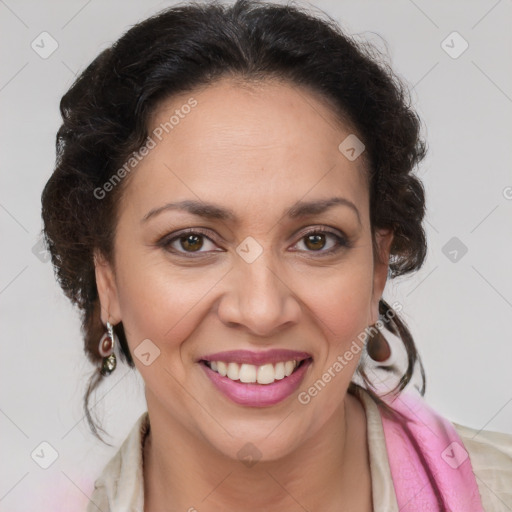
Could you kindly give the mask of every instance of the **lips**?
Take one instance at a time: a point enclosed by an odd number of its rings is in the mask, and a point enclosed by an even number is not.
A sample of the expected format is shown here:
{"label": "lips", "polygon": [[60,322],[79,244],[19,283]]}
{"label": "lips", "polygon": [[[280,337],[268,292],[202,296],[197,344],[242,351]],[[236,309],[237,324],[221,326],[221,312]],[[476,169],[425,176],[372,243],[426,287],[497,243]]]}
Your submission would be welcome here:
{"label": "lips", "polygon": [[311,354],[304,352],[274,349],[269,351],[257,352],[242,350],[222,352],[203,356],[199,360],[207,375],[216,388],[223,393],[226,397],[239,404],[256,407],[273,405],[287,398],[300,384],[308,368],[312,362]]}

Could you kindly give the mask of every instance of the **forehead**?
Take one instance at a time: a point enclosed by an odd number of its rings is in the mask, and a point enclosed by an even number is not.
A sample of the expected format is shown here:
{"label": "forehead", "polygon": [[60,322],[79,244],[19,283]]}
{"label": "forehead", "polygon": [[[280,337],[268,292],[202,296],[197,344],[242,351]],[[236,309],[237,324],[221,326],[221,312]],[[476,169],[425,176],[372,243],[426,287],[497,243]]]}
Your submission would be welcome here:
{"label": "forehead", "polygon": [[211,85],[164,100],[157,106],[149,121],[148,132],[155,145],[138,164],[126,193],[132,196],[130,202],[141,209],[157,202],[177,199],[224,200],[234,209],[255,201],[283,205],[297,201],[340,194],[359,204],[367,202],[366,172],[363,157],[351,162],[339,151],[339,146],[353,131],[341,121],[327,101],[307,89],[286,83],[271,81],[247,84],[224,79]]}

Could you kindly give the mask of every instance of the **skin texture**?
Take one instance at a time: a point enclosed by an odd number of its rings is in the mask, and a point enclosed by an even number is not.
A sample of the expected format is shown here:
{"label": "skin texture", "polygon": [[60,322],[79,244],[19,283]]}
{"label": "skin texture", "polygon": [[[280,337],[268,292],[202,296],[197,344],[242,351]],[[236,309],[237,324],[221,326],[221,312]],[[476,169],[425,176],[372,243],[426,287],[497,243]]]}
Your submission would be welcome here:
{"label": "skin texture", "polygon": [[[362,157],[350,162],[337,147],[352,131],[337,121],[329,104],[311,91],[271,80],[250,85],[224,79],[213,85],[162,101],[151,119],[150,132],[193,97],[198,104],[151,150],[128,178],[119,213],[113,265],[97,254],[96,275],[104,322],[123,323],[132,353],[143,340],[150,339],[161,353],[148,367],[133,357],[145,383],[151,430],[144,448],[145,511],[180,510],[308,511],[372,511],[371,486],[364,411],[360,402],[346,391],[359,360],[356,355],[307,406],[298,402],[296,393],[274,406],[259,408],[236,405],[214,388],[197,359],[205,354],[234,349],[262,350],[280,348],[310,352],[313,360],[298,391],[306,390],[348,349],[358,334],[378,319],[378,302],[385,286],[392,233],[380,230],[376,235],[383,263],[374,260],[369,217],[369,191]],[[167,210],[142,223],[149,210],[183,199],[206,201],[233,210],[238,220],[205,219],[180,210]],[[291,219],[283,211],[299,202],[336,197],[347,198],[356,206],[360,217],[348,206],[336,205],[322,213]],[[208,233],[192,249],[177,238],[165,247],[156,244],[161,238],[187,228],[203,228]],[[248,264],[235,250],[248,235],[256,240],[264,252],[253,262]],[[348,239],[350,244],[329,255],[321,255],[339,243],[331,233],[309,243],[306,233],[322,226]],[[238,460],[236,453],[249,442],[262,454],[256,464],[249,468]]]}

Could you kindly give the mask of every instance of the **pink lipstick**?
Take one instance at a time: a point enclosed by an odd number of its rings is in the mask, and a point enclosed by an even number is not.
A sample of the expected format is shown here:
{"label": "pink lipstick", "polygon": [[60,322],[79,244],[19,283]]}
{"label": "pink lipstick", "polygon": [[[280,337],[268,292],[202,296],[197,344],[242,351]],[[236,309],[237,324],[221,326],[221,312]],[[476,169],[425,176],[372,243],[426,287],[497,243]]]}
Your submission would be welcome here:
{"label": "pink lipstick", "polygon": [[228,351],[211,354],[201,357],[198,361],[212,383],[222,394],[235,403],[251,407],[264,407],[274,405],[289,397],[300,385],[309,367],[312,363],[312,357],[310,353],[280,349],[256,352],[244,350]]}

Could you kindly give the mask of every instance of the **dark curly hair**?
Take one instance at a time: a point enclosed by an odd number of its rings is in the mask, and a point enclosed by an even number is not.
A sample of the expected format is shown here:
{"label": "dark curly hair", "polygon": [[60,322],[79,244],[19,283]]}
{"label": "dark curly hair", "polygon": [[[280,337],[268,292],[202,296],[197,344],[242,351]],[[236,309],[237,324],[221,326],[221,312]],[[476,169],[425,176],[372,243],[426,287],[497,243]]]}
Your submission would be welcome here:
{"label": "dark curly hair", "polygon": [[[370,213],[374,254],[376,250],[375,229],[390,228],[394,234],[390,256],[388,277],[393,278],[421,268],[426,255],[426,241],[422,223],[425,211],[424,187],[412,171],[425,155],[426,147],[420,136],[420,120],[410,105],[408,90],[374,47],[345,34],[334,20],[324,13],[323,19],[295,5],[282,5],[250,0],[240,0],[232,5],[188,2],[164,10],[132,27],[110,47],[101,52],[77,79],[61,99],[60,108],[63,121],[56,138],[56,166],[42,193],[43,233],[59,283],[66,295],[81,311],[85,352],[97,369],[91,378],[84,402],[86,416],[93,433],[98,436],[98,426],[90,415],[89,398],[102,379],[99,369],[102,359],[98,351],[98,342],[104,332],[95,277],[94,251],[98,250],[112,263],[119,201],[128,181],[128,177],[99,200],[97,192],[147,140],[149,118],[161,101],[177,94],[208,86],[224,76],[245,82],[275,79],[313,91],[331,105],[339,120],[350,124],[366,147],[364,158],[370,197]],[[424,372],[411,333],[398,315],[394,315],[385,328],[403,340],[409,362],[394,391],[400,392],[411,379],[417,360],[421,369],[423,395],[425,384]],[[121,322],[115,326],[123,358],[129,366],[135,367]],[[382,404],[363,368],[358,368],[367,389],[376,401]],[[378,313],[389,316],[391,307],[381,299]],[[352,381],[348,391],[355,392],[359,386]]]}

